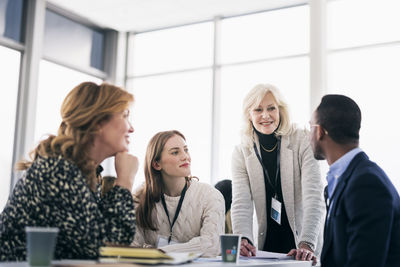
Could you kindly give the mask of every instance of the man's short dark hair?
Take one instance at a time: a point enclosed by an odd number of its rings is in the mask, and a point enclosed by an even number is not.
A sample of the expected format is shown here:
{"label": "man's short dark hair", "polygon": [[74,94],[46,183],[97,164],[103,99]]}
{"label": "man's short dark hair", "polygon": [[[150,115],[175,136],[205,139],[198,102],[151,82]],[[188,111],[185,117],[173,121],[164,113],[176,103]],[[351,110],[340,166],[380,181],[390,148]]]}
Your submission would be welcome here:
{"label": "man's short dark hair", "polygon": [[334,141],[341,144],[358,143],[359,137],[359,132],[361,124],[361,111],[357,104],[349,97],[342,95],[330,94],[332,95],[325,95],[322,99],[320,104],[316,110],[316,115],[317,123],[327,130],[328,134],[332,139]]}
{"label": "man's short dark hair", "polygon": [[232,201],[232,181],[227,179],[225,180],[219,181],[215,186],[215,188],[219,190],[222,194],[224,198],[225,202],[225,213],[226,213],[230,210]]}

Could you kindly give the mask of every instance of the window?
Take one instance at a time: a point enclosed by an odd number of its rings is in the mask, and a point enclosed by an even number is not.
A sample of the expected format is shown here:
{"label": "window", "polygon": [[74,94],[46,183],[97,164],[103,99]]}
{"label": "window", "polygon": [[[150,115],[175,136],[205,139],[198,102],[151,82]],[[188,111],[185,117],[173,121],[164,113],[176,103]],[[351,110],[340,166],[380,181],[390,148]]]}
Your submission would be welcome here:
{"label": "window", "polygon": [[133,56],[134,60],[133,67],[129,74],[132,75],[141,75],[186,69],[201,67],[210,67],[213,60],[213,23],[202,23],[187,26],[157,31],[140,34],[135,35],[134,46],[133,44],[134,52]]}
{"label": "window", "polygon": [[[132,118],[135,131],[133,135],[131,150],[133,154],[144,160],[146,148],[150,138],[160,131],[176,129],[180,131],[185,135],[192,160],[192,175],[199,177],[200,181],[210,183],[211,149],[212,88],[212,71],[211,66],[213,58],[213,23],[201,23],[182,27],[138,34],[134,36],[134,55],[133,69],[128,73],[136,75],[129,79],[128,89],[133,92],[135,99]],[[143,172],[138,172],[135,182],[135,187],[139,186],[144,180]]]}
{"label": "window", "polygon": [[354,99],[360,107],[362,114],[362,120],[360,136],[360,147],[369,155],[370,159],[376,162],[381,166],[398,189],[400,189],[400,183],[398,165],[398,151],[400,151],[400,141],[397,134],[400,132],[400,127],[395,118],[397,114],[400,114],[400,108],[398,102],[398,91],[400,87],[400,78],[398,74],[400,67],[400,45],[395,46],[360,50],[331,54],[330,59],[329,92],[344,94]]}
{"label": "window", "polygon": [[25,0],[0,0],[0,35],[14,40],[18,42],[22,42],[22,27],[23,9],[25,4]]}
{"label": "window", "polygon": [[37,143],[49,134],[56,134],[61,122],[61,117],[60,113],[61,105],[68,92],[81,82],[90,81],[97,83],[102,83],[101,79],[84,74],[55,64],[44,60],[42,60],[40,66],[38,89],[36,114],[35,129],[35,142]]}
{"label": "window", "polygon": [[[133,82],[133,91],[135,98],[135,102],[132,115],[135,132],[133,133],[131,152],[144,161],[146,148],[150,138],[160,131],[171,130],[178,130],[183,133],[186,138],[189,150],[192,160],[192,175],[196,176],[203,182],[210,182],[211,144],[211,110],[212,100],[211,79],[212,77],[210,70],[198,71],[156,76],[147,78],[135,79]],[[143,173],[139,172],[135,181],[135,187],[144,181]]]}
{"label": "window", "polygon": [[[309,48],[308,6],[304,5],[266,12],[221,20],[220,34],[221,40],[220,55],[215,55],[222,60],[213,66],[213,34],[213,23],[209,22],[134,35],[133,46],[133,62],[128,72],[130,76],[130,86],[137,100],[133,114],[135,130],[133,145],[133,153],[138,154],[139,158],[144,158],[145,148],[150,138],[158,131],[176,128],[186,135],[192,157],[192,174],[199,176],[200,180],[215,183],[217,179],[231,178],[231,156],[234,146],[240,142],[241,110],[243,98],[252,87],[259,83],[271,83],[279,87],[292,110],[292,120],[303,125],[309,120],[309,61],[307,57]],[[218,123],[220,129],[216,136],[211,136],[213,118]],[[212,159],[217,155],[211,155],[211,141],[216,141],[218,159]],[[213,74],[221,84],[213,84]],[[211,160],[217,165],[215,170],[211,170]],[[218,110],[213,111],[213,101],[220,102],[215,105]],[[220,98],[213,99],[213,89]],[[212,67],[217,67],[220,71],[213,73]],[[208,177],[211,172],[216,177]],[[136,181],[139,185],[143,178]]]}
{"label": "window", "polygon": [[221,27],[221,41],[222,45],[221,54],[221,63],[223,64],[244,61],[256,60],[273,57],[279,57],[307,53],[309,49],[308,5],[290,8],[287,8],[251,15],[222,20]]}
{"label": "window", "polygon": [[328,42],[329,48],[334,49],[358,46],[395,41],[400,41],[400,31],[397,29],[400,24],[400,16],[398,16],[400,8],[400,1],[396,0],[338,0],[328,2],[328,19],[329,35]]}
{"label": "window", "polygon": [[50,59],[65,63],[73,66],[77,66],[81,68],[93,67],[99,70],[104,70],[104,54],[103,56],[105,34],[102,32],[88,27],[68,19],[49,10],[46,10],[46,17],[43,52],[46,59]]}
{"label": "window", "polygon": [[2,129],[0,132],[0,177],[1,181],[0,194],[0,209],[2,209],[6,202],[9,194],[10,186],[10,181],[12,166],[12,160],[16,112],[16,108],[18,92],[18,85],[20,61],[20,53],[16,51],[0,46],[0,58],[2,59],[0,62],[0,73],[5,73],[8,75],[2,75],[2,86],[5,90],[2,90],[2,96],[0,99],[0,114]]}
{"label": "window", "polygon": [[[234,147],[240,143],[240,132],[242,125],[242,105],[245,95],[256,85],[262,83],[269,83],[278,87],[289,106],[292,122],[298,123],[302,127],[309,119],[310,94],[309,89],[309,61],[307,56],[309,48],[308,17],[308,6],[299,6],[223,20],[221,27],[222,44],[221,49],[222,62],[221,73],[221,97],[220,110],[219,157],[218,162],[219,170],[218,179],[231,178],[231,158]],[[251,61],[247,64],[237,64],[243,62]]]}
{"label": "window", "polygon": [[338,93],[347,95],[355,100],[359,104],[362,114],[362,119],[360,137],[360,147],[369,155],[370,159],[380,165],[395,185],[400,191],[400,181],[398,167],[398,152],[400,148],[400,141],[398,137],[400,127],[393,118],[400,113],[397,97],[400,86],[400,78],[398,74],[400,67],[400,35],[398,29],[400,19],[397,13],[400,7],[399,1],[393,0],[385,0],[381,1],[373,0],[363,1],[353,0],[333,1],[328,3],[329,42],[329,46],[332,50],[328,57],[328,85],[330,93]]}

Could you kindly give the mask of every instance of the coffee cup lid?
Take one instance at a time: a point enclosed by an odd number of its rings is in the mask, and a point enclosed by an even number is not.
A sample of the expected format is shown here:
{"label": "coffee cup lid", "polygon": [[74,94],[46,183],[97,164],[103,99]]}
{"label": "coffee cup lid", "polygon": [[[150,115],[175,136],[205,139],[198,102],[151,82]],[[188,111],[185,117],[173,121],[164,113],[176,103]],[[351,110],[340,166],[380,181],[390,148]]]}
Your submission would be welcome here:
{"label": "coffee cup lid", "polygon": [[26,232],[49,232],[58,233],[59,231],[60,230],[56,227],[42,227],[30,226],[26,226],[25,229]]}

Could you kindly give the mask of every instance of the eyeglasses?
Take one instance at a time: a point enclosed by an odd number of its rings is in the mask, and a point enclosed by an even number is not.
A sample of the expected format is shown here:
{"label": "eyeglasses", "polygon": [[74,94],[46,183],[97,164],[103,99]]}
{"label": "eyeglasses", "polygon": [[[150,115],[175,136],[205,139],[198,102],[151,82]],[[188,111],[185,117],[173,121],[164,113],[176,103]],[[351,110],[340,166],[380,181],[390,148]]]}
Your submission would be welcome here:
{"label": "eyeglasses", "polygon": [[310,130],[309,128],[310,131],[312,127],[321,127],[323,129],[324,133],[328,135],[328,131],[325,129],[319,124],[313,124],[309,123]]}

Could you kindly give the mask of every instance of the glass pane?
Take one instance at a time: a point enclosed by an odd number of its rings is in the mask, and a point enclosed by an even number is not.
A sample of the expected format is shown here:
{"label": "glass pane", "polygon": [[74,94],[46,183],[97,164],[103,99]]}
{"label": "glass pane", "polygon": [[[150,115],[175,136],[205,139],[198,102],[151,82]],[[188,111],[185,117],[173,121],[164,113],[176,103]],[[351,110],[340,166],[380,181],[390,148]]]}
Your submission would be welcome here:
{"label": "glass pane", "polygon": [[61,121],[60,111],[62,102],[70,90],[80,83],[86,81],[92,81],[96,83],[101,83],[102,80],[52,63],[42,60],[40,65],[36,113],[35,130],[35,142],[37,143],[44,138],[46,138],[48,134],[56,134]]}
{"label": "glass pane", "polygon": [[399,14],[400,8],[400,1],[396,0],[337,0],[328,2],[328,22],[329,32],[328,47],[332,49],[363,45],[383,42],[400,41],[400,30],[399,32],[400,18]]}
{"label": "glass pane", "polygon": [[308,53],[309,49],[309,10],[307,5],[292,8],[288,8],[251,15],[222,20],[221,29],[221,62],[224,63],[238,62],[263,58],[283,56],[295,54]]}
{"label": "glass pane", "polygon": [[274,61],[233,67],[225,67],[221,69],[221,79],[222,87],[221,95],[220,142],[219,147],[220,155],[219,164],[221,172],[219,176],[224,179],[231,178],[231,158],[232,152],[235,146],[240,143],[240,131],[242,124],[242,105],[245,95],[256,85],[260,83],[269,83],[278,87],[289,106],[292,121],[302,126],[308,122],[310,113],[309,108],[310,99],[309,86],[309,63],[308,56],[294,59]]}
{"label": "glass pane", "polygon": [[156,73],[174,70],[185,69],[197,67],[210,66],[213,60],[213,23],[202,23],[192,25],[169,29],[134,35],[133,45],[134,50],[133,59],[133,69],[129,71],[130,75],[140,75],[152,73]]}
{"label": "glass pane", "polygon": [[45,56],[70,64],[82,67],[92,67],[103,70],[104,33],[95,30],[75,22],[53,12],[46,10],[46,16],[44,40],[44,46],[43,51]]}
{"label": "glass pane", "polygon": [[16,51],[0,46],[0,71],[2,74],[2,96],[0,99],[0,118],[2,126],[0,133],[0,177],[1,181],[0,194],[0,210],[2,210],[7,200],[9,194],[11,177],[13,149],[17,99],[20,61],[20,53]]}
{"label": "glass pane", "polygon": [[330,63],[329,90],[332,93],[339,93],[347,95],[354,99],[360,106],[362,114],[362,122],[360,136],[360,146],[369,155],[370,159],[378,163],[384,170],[395,185],[400,191],[400,184],[399,159],[398,154],[400,150],[400,142],[399,138],[400,126],[396,119],[400,111],[398,99],[400,84],[400,77],[398,71],[400,68],[400,45],[394,46],[359,50],[339,53],[335,53],[329,56]]}
{"label": "glass pane", "polygon": [[22,16],[23,12],[24,0],[0,0],[0,35],[14,40],[18,42],[22,42]]}
{"label": "glass pane", "polygon": [[[192,175],[199,177],[200,181],[210,183],[211,124],[212,90],[212,72],[208,71],[200,71],[158,76],[133,80],[133,93],[135,97],[135,103],[133,109],[133,125],[135,130],[130,151],[141,159],[139,170],[143,170],[143,161],[147,145],[151,137],[158,132],[162,131],[175,129],[180,131],[185,135],[192,160]],[[144,181],[143,172],[139,171],[135,180],[135,188]]]}

